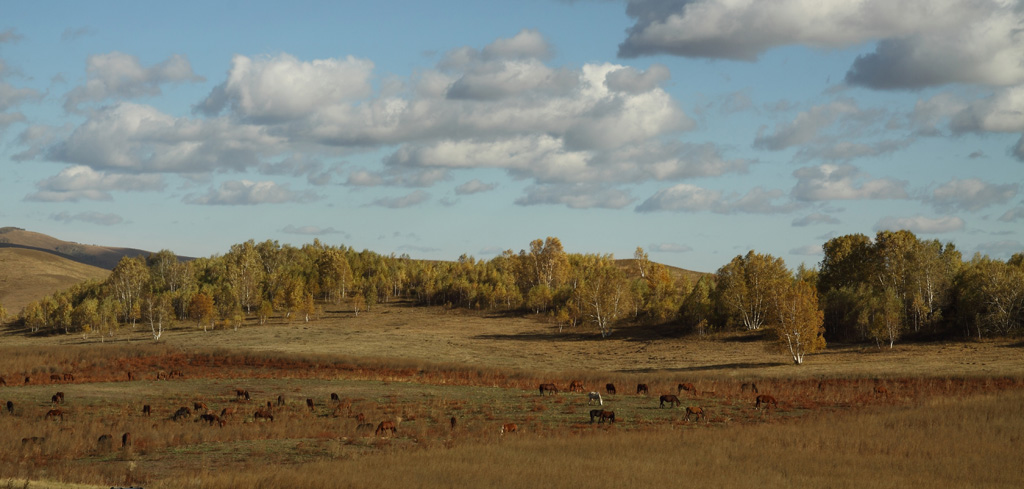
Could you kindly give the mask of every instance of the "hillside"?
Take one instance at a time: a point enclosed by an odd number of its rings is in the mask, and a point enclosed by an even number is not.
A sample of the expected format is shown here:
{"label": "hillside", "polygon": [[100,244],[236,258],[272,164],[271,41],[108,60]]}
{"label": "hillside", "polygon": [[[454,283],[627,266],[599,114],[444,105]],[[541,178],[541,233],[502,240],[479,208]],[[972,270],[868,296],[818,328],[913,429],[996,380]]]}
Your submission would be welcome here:
{"label": "hillside", "polygon": [[149,255],[149,251],[127,248],[121,248],[92,245],[87,245],[61,240],[47,235],[13,227],[2,227],[0,231],[0,248],[11,247],[29,249],[45,252],[83,264],[111,270],[115,267],[122,257],[129,256]]}
{"label": "hillside", "polygon": [[30,302],[87,280],[103,280],[110,274],[109,270],[76,262],[53,253],[33,249],[14,247],[0,247],[0,302],[7,310],[10,315],[15,315]]}

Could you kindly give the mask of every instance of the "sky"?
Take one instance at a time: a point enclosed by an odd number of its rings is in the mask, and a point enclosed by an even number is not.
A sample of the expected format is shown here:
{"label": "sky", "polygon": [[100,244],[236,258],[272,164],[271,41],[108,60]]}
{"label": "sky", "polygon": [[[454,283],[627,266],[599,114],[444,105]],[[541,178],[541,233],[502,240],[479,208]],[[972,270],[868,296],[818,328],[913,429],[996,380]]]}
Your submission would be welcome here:
{"label": "sky", "polygon": [[840,235],[907,229],[922,239],[952,242],[968,259],[977,252],[1002,260],[1024,249],[1024,4],[1018,0],[861,0],[407,1],[341,2],[295,1],[57,2],[44,0],[0,4],[0,223],[83,243],[210,256],[250,239],[300,246],[318,239],[323,243],[423,259],[454,260],[465,254],[484,260],[554,235],[569,253],[610,253],[628,259],[640,246],[657,262],[709,273],[750,250],[783,258],[790,267],[818,265],[823,242]]}

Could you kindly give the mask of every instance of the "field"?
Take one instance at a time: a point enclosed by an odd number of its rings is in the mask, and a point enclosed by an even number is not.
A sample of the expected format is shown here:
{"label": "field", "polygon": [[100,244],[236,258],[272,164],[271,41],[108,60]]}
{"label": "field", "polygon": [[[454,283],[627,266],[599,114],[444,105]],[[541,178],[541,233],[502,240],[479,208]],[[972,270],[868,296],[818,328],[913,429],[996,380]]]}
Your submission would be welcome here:
{"label": "field", "polygon": [[[222,488],[233,487],[619,487],[698,483],[715,487],[802,485],[816,487],[905,487],[920,483],[959,487],[1022,487],[1024,478],[1019,449],[1024,433],[1024,364],[1020,342],[938,343],[879,349],[872,346],[836,346],[796,367],[753,335],[732,333],[699,338],[662,328],[626,328],[603,340],[585,331],[558,331],[536,318],[504,317],[395,303],[356,315],[345,307],[328,306],[323,318],[311,322],[274,320],[266,325],[203,331],[192,324],[176,324],[155,345],[147,325],[109,337],[73,335],[37,337],[6,329],[0,337],[1,400],[13,402],[13,413],[0,413],[0,486],[19,487],[103,487],[118,486]],[[222,426],[191,417],[172,420],[175,411],[201,401],[214,414],[233,408]],[[586,394],[566,391],[572,379],[603,395],[604,406],[590,405]],[[778,406],[757,409],[746,382],[777,398]],[[590,409],[615,411],[615,423],[591,422]],[[681,406],[659,405],[659,394],[678,394]],[[537,385],[555,382],[561,393],[541,396]],[[374,434],[381,421],[396,422],[396,433]],[[704,409],[707,418],[686,417],[686,406]],[[258,408],[270,409],[273,421],[253,417]],[[64,412],[63,420],[44,418],[56,406]],[[676,390],[680,382],[693,383],[697,393]],[[649,395],[635,394],[638,382],[650,385]],[[54,406],[51,397],[63,391],[66,402]],[[500,433],[505,423],[516,423],[516,433]],[[121,435],[131,432],[131,444],[121,447]],[[617,393],[607,394],[606,383],[615,383]]]}

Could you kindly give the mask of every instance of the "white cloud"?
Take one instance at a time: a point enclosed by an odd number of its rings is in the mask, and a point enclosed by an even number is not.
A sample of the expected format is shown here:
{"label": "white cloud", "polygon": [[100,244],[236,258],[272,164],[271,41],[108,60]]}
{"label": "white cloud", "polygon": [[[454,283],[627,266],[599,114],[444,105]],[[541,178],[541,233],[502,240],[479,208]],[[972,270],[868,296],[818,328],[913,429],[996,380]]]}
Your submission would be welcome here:
{"label": "white cloud", "polygon": [[962,231],[965,226],[964,220],[958,217],[951,216],[932,218],[921,216],[905,217],[907,218],[887,217],[880,219],[875,226],[875,231],[892,230],[890,231],[903,230],[908,230],[918,234],[932,234]]}
{"label": "white cloud", "polygon": [[306,235],[310,235],[314,236],[334,234],[344,234],[347,240],[350,236],[346,233],[344,233],[332,227],[323,228],[318,226],[297,226],[289,224],[280,231],[287,234]]}
{"label": "white cloud", "polygon": [[608,88],[613,91],[621,91],[636,94],[646,92],[654,89],[663,82],[668,80],[672,76],[669,70],[666,66],[659,64],[653,64],[645,71],[641,72],[632,67],[625,67],[606,73],[605,83]]}
{"label": "white cloud", "polygon": [[842,116],[859,113],[859,109],[852,103],[845,101],[838,101],[827,105],[813,107],[809,110],[798,114],[792,122],[777,125],[771,134],[764,134],[763,128],[759,132],[754,142],[754,147],[759,149],[778,150],[811,142],[817,138],[820,132],[830,126]]}
{"label": "white cloud", "polygon": [[647,250],[650,252],[673,253],[684,253],[693,251],[693,248],[687,245],[676,243],[661,243],[659,244],[653,244],[649,245]]}
{"label": "white cloud", "polygon": [[905,189],[907,182],[888,179],[873,179],[853,166],[846,164],[826,164],[798,169],[794,173],[798,180],[792,191],[793,197],[798,200],[807,201],[878,199],[904,199],[908,197]]}
{"label": "white cloud", "polygon": [[49,216],[53,220],[63,222],[69,222],[80,221],[105,226],[109,226],[121,224],[124,220],[120,215],[110,213],[88,212],[77,213],[73,215],[65,211]]}
{"label": "white cloud", "polygon": [[293,192],[287,186],[279,185],[271,181],[252,182],[248,180],[226,181],[217,189],[211,189],[204,195],[189,195],[184,199],[185,203],[203,205],[244,205],[275,204],[293,202],[309,202],[317,199],[316,195],[308,192]]}
{"label": "white cloud", "polygon": [[792,226],[797,227],[803,227],[818,224],[840,224],[839,220],[829,215],[818,213],[813,213],[801,218],[797,218],[792,221]]}
{"label": "white cloud", "polygon": [[497,184],[491,183],[488,184],[483,182],[478,179],[474,179],[456,187],[455,190],[456,195],[469,195],[494,190],[497,186]]}
{"label": "white cloud", "polygon": [[956,133],[973,132],[994,132],[1015,133],[1024,132],[1024,85],[998,90],[991,96],[984,99],[972,102],[955,113],[950,122],[951,129]]}
{"label": "white cloud", "polygon": [[999,221],[1004,222],[1016,222],[1024,219],[1024,205],[1019,205],[1007,211],[998,218]]}
{"label": "white cloud", "polygon": [[797,248],[791,249],[789,252],[790,254],[802,256],[821,256],[824,254],[823,249],[821,245],[806,245]]}
{"label": "white cloud", "polygon": [[166,188],[162,177],[158,175],[130,175],[102,172],[98,172],[88,167],[79,165],[66,168],[54,176],[45,179],[36,183],[37,191],[27,196],[25,200],[56,202],[87,200],[98,200],[107,201],[112,200],[111,191],[157,191]]}
{"label": "white cloud", "polygon": [[977,211],[998,204],[1004,204],[1016,196],[1020,185],[1015,183],[1001,185],[987,183],[977,179],[967,179],[963,180],[955,179],[934,189],[931,198],[927,200],[940,212],[961,211]]}
{"label": "white cloud", "polygon": [[1024,66],[1018,61],[1024,57],[1024,45],[1018,41],[1018,33],[1024,12],[1015,1],[913,0],[894,2],[889,0],[839,1],[782,0],[769,2],[718,0],[631,0],[626,13],[637,21],[628,31],[628,37],[619,47],[619,56],[632,57],[664,53],[682,56],[753,61],[767,50],[786,45],[802,45],[827,49],[844,48],[879,40],[876,51],[857,58],[846,75],[846,82],[880,89],[913,88],[951,83],[974,83],[1003,86],[1024,83]]}
{"label": "white cloud", "polygon": [[112,52],[106,54],[90,56],[87,63],[88,80],[85,85],[74,88],[65,97],[65,109],[72,112],[77,111],[80,104],[90,102],[97,102],[112,98],[131,98],[161,94],[161,85],[168,83],[195,82],[204,81],[202,77],[194,74],[186,56],[174,55],[159,64],[147,68],[142,66],[137,57],[119,52]]}
{"label": "white cloud", "polygon": [[254,59],[241,55],[235,55],[226,81],[216,87],[206,99],[196,107],[197,111],[210,115],[216,115],[226,108],[230,108],[233,114],[244,119],[267,123],[274,123],[304,118],[323,110],[329,110],[369,96],[372,92],[370,80],[374,66],[373,62],[350,56],[344,59],[321,59],[307,62],[301,61],[288,54],[281,54],[270,58]]}
{"label": "white cloud", "polygon": [[702,188],[691,184],[678,184],[659,191],[635,208],[637,212],[671,211],[688,212],[708,211],[724,214],[738,213],[769,214],[790,212],[796,208],[795,204],[788,202],[776,205],[774,201],[783,197],[784,193],[778,190],[765,190],[758,186],[741,196],[737,194],[726,196],[721,191]]}

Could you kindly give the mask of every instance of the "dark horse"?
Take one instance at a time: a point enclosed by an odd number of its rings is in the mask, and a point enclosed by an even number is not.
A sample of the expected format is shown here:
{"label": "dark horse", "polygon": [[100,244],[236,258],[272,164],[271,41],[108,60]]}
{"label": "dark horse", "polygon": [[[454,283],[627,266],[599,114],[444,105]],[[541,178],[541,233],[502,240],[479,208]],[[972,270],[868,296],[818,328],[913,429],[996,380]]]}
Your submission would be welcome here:
{"label": "dark horse", "polygon": [[559,392],[557,387],[552,383],[545,383],[539,385],[539,394],[544,396],[545,392],[549,392],[555,394]]}
{"label": "dark horse", "polygon": [[637,385],[637,389],[636,392],[638,395],[642,393],[643,394],[648,394],[649,390],[648,385],[645,383],[641,383]]}
{"label": "dark horse", "polygon": [[676,395],[667,394],[665,395],[661,395],[659,399],[660,401],[660,407],[664,407],[665,403],[668,403],[670,407],[679,406],[681,403]]}

